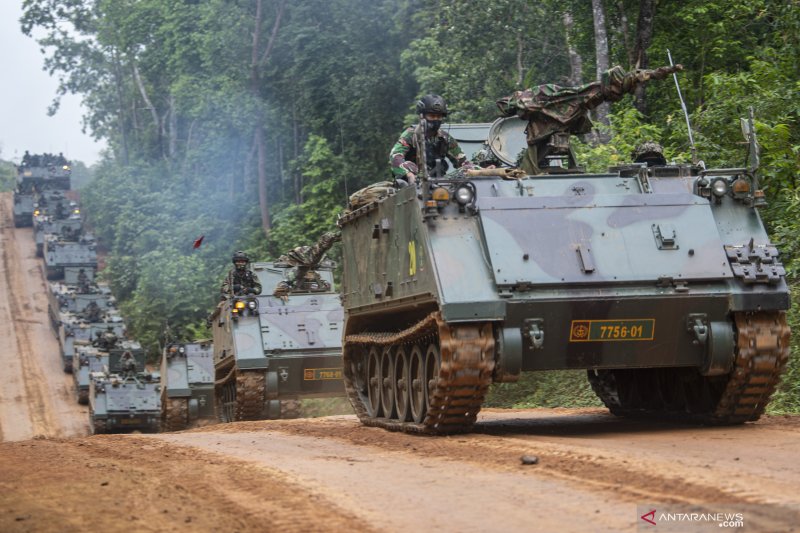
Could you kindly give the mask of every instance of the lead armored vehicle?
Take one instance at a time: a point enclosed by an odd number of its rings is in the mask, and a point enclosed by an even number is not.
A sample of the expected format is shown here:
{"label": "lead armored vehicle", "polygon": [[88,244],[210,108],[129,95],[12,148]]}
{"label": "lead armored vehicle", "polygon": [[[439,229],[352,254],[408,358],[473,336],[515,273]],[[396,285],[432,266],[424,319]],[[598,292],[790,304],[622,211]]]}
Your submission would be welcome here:
{"label": "lead armored vehicle", "polygon": [[213,346],[209,340],[189,343],[170,343],[164,349],[161,362],[161,400],[162,414],[161,419],[162,431],[177,431],[185,429],[199,420],[215,419],[214,402],[214,375]]}
{"label": "lead armored vehicle", "polygon": [[37,194],[45,190],[68,190],[70,186],[70,180],[71,170],[68,164],[59,165],[53,164],[42,156],[31,156],[35,159],[24,161],[17,169],[17,183],[14,193],[14,205],[13,210],[15,227],[23,227],[32,226],[33,222],[34,205],[36,201]]}
{"label": "lead armored vehicle", "polygon": [[144,356],[138,357],[136,351],[112,349],[109,353],[109,372],[95,372],[90,375],[89,404],[90,425],[94,434],[127,432],[135,430],[150,432],[158,432],[160,428],[161,407],[160,402],[160,386],[157,376],[144,371]]}
{"label": "lead armored vehicle", "polygon": [[[267,294],[233,296],[222,301],[212,316],[216,391],[216,408],[219,419],[224,422],[298,416],[300,398],[343,396],[341,356],[342,309],[338,294],[333,289],[333,263],[322,258],[333,241],[320,245],[298,248],[282,261],[252,264],[253,271]],[[310,251],[301,258],[291,254]]]}
{"label": "lead armored vehicle", "polygon": [[[519,108],[522,121],[511,113],[486,130],[521,131],[526,120],[528,134],[555,133],[551,138],[529,139],[529,161],[538,173],[517,170],[518,152],[503,151],[503,139],[486,139],[500,168],[460,171],[441,176],[420,174],[417,187],[385,188],[380,195],[358,194],[341,220],[344,264],[342,287],[345,321],[343,356],[345,389],[362,423],[400,431],[440,434],[470,431],[490,384],[517,381],[521,372],[561,369],[586,369],[594,391],[614,414],[676,415],[714,424],[737,424],[760,418],[789,357],[789,333],[785,313],[790,303],[784,269],[759,217],[758,208],[765,201],[756,176],[755,137],[751,127],[746,128],[751,147],[748,168],[706,169],[699,165],[632,164],[594,175],[575,168],[569,144],[570,118],[581,122],[590,106],[576,109],[562,124],[554,120],[565,107],[538,116],[533,105],[548,105],[547,91],[539,91],[541,98]],[[593,95],[606,93],[605,81],[589,85]],[[585,94],[574,90],[568,103]]]}

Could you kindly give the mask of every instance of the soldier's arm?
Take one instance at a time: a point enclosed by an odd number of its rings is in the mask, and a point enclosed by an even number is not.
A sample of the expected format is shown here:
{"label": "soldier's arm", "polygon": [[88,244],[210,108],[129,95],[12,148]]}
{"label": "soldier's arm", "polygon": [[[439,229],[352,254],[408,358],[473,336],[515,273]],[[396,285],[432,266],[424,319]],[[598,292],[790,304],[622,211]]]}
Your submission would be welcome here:
{"label": "soldier's arm", "polygon": [[[447,157],[451,162],[455,168],[459,168],[465,165],[468,161],[466,156],[455,138],[448,134],[448,144]],[[471,162],[469,162],[468,167],[472,166]]]}
{"label": "soldier's arm", "polygon": [[252,289],[253,293],[259,295],[262,291],[262,287],[257,277],[251,271],[250,275],[252,284]]}
{"label": "soldier's arm", "polygon": [[407,161],[406,157],[413,147],[413,128],[407,128],[401,135],[390,152],[390,159],[389,161],[392,174],[395,178],[406,179],[408,170],[402,166]]}

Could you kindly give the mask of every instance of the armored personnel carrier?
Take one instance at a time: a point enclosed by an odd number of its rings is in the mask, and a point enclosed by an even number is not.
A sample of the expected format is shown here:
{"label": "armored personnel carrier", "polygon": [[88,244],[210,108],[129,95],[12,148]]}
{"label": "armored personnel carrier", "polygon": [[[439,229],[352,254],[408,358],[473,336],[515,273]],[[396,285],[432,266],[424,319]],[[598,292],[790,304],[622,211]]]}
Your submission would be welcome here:
{"label": "armored personnel carrier", "polygon": [[[33,218],[34,237],[36,244],[36,257],[44,257],[44,243],[46,235],[55,235],[64,240],[74,240],[82,233],[83,225],[80,210],[75,202],[70,202],[64,207],[65,200],[60,199],[57,194],[55,199],[52,199],[43,206],[37,203],[34,207]],[[54,192],[60,194],[60,190]]]}
{"label": "armored personnel carrier", "polygon": [[109,328],[97,334],[91,343],[77,345],[74,353],[73,370],[73,377],[78,403],[84,404],[88,403],[89,388],[92,376],[97,376],[99,372],[105,374],[112,372],[119,373],[123,371],[116,362],[111,366],[110,354],[115,354],[114,361],[118,361],[126,352],[130,354],[137,368],[145,369],[145,354],[138,342],[123,339],[115,333],[113,327]]}
{"label": "armored personnel carrier", "polygon": [[161,366],[161,401],[162,413],[161,422],[163,431],[179,431],[187,428],[193,423],[202,419],[209,420],[215,418],[214,403],[214,374],[213,347],[210,341],[199,341],[199,342],[167,344],[162,355]]}
{"label": "armored personnel carrier", "polygon": [[13,210],[15,227],[27,227],[32,226],[33,222],[34,205],[37,193],[46,190],[68,190],[70,186],[70,180],[71,170],[68,164],[56,165],[44,160],[43,156],[33,156],[34,160],[23,161],[23,165],[17,166],[17,185],[14,192],[14,205]]}
{"label": "armored personnel carrier", "polygon": [[[594,391],[613,413],[679,416],[714,424],[737,424],[760,418],[789,358],[788,293],[783,267],[757,212],[765,200],[757,182],[754,132],[747,128],[751,149],[748,168],[705,169],[701,165],[633,164],[594,175],[575,168],[568,135],[585,126],[586,112],[614,89],[605,80],[563,93],[555,85],[515,98],[528,134],[545,134],[528,140],[528,172],[512,169],[519,155],[501,149],[506,143],[486,139],[500,168],[459,171],[443,176],[426,175],[424,159],[417,186],[384,190],[380,195],[358,194],[341,221],[344,264],[342,287],[345,322],[343,357],[345,388],[362,423],[398,431],[443,434],[470,431],[490,384],[516,381],[521,372],[560,369],[586,369]],[[502,121],[520,121],[513,110]],[[489,129],[503,131],[500,121]]]}
{"label": "armored personnel carrier", "polygon": [[338,295],[333,289],[333,263],[321,259],[332,242],[324,246],[303,247],[314,250],[306,265],[314,268],[298,266],[289,258],[281,262],[253,263],[253,271],[266,291],[275,287],[275,294],[233,296],[222,301],[210,318],[212,322],[215,371],[215,397],[217,416],[223,422],[297,416],[298,400],[306,398],[342,396],[341,337],[342,309]]}
{"label": "armored personnel carrier", "polygon": [[47,279],[52,280],[63,279],[65,267],[73,267],[91,269],[97,269],[97,256],[95,242],[91,236],[84,234],[79,237],[68,237],[76,240],[68,240],[60,235],[49,234],[45,236],[44,245],[44,257]]}
{"label": "armored personnel carrier", "polygon": [[[144,371],[144,355],[135,356],[136,351],[117,349],[111,349],[109,353],[109,372],[96,372],[90,375],[89,402],[90,424],[93,434],[126,432],[136,430],[150,432],[158,432],[160,428],[161,407],[160,402],[160,385],[156,376]],[[135,354],[128,359],[130,353]]]}
{"label": "armored personnel carrier", "polygon": [[65,373],[72,373],[74,360],[80,348],[91,346],[93,340],[100,334],[109,331],[121,339],[125,334],[125,326],[121,316],[117,314],[116,310],[111,311],[107,310],[101,321],[91,321],[82,313],[65,312],[61,313],[61,319],[57,334]]}

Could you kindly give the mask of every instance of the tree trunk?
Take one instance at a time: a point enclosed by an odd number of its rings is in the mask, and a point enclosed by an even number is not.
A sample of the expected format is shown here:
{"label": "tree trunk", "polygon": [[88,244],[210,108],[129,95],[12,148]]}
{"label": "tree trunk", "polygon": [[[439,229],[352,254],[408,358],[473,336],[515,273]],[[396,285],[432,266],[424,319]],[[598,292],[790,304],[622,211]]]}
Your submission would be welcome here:
{"label": "tree trunk", "polygon": [[148,95],[137,66],[135,57],[131,59],[135,83],[150,113],[153,120],[160,152],[162,157],[166,155],[164,150],[161,123],[158,113]]}
{"label": "tree trunk", "polygon": [[[303,200],[302,197],[302,176],[298,169],[293,168],[292,173],[295,204],[301,204]],[[293,160],[298,161],[300,151],[299,148],[299,130],[296,115],[296,105],[293,109]]]}
{"label": "tree trunk", "polygon": [[118,104],[119,126],[120,132],[121,148],[122,152],[121,157],[124,166],[129,165],[129,152],[127,130],[125,123],[124,98],[122,91],[121,69],[117,52],[114,49],[113,53],[114,71],[115,85]]}
{"label": "tree trunk", "polygon": [[177,115],[175,107],[175,100],[174,95],[170,92],[169,99],[169,130],[168,135],[169,141],[168,146],[168,150],[170,161],[174,161],[176,157],[177,153]]}
{"label": "tree trunk", "polygon": [[[602,0],[592,0],[592,5],[596,54],[596,79],[601,79],[603,73],[609,69],[609,52],[608,39],[606,29],[606,18]],[[595,117],[597,121],[608,126],[608,122],[609,103],[605,102],[595,108]],[[599,134],[597,139],[601,142],[607,142],[608,138],[607,134]]]}
{"label": "tree trunk", "polygon": [[582,58],[576,49],[571,37],[574,30],[574,22],[570,11],[565,11],[562,16],[562,19],[565,31],[565,37],[570,66],[570,72],[569,85],[580,85],[583,83],[582,78]]}
{"label": "tree trunk", "polygon": [[623,0],[619,0],[617,3],[621,26],[620,30],[623,36],[623,40],[625,45],[625,52],[628,62],[628,68],[634,68],[635,62],[633,47],[631,42],[629,26],[624,4]]}
{"label": "tree trunk", "polygon": [[[645,69],[649,67],[649,60],[647,52],[652,40],[653,30],[653,21],[655,13],[655,4],[654,0],[640,0],[639,7],[640,7],[636,39],[634,50],[635,64],[636,68]],[[636,87],[634,94],[634,103],[636,108],[643,114],[647,114],[646,96],[644,84]]]}
{"label": "tree trunk", "polygon": [[[260,37],[263,18],[262,13],[262,0],[256,0],[256,12],[254,16],[254,24],[253,41],[251,55],[251,94],[255,101],[259,101],[261,98],[259,93],[260,85],[259,71],[267,62],[276,39],[285,5],[285,0],[281,0],[267,45],[264,51],[260,51]],[[267,158],[266,141],[263,126],[264,118],[260,113],[256,120],[254,135],[257,152],[259,199],[262,227],[264,234],[268,236],[271,228],[270,213],[267,192],[267,179],[266,172]]]}

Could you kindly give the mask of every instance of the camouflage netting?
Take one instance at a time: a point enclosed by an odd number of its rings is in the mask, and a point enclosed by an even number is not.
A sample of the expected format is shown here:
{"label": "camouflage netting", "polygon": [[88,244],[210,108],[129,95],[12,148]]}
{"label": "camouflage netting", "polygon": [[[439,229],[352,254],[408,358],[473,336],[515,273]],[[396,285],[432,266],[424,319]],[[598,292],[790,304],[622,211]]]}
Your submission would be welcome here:
{"label": "camouflage netting", "polygon": [[352,194],[349,198],[349,210],[352,211],[369,204],[394,193],[395,189],[391,181],[381,181],[366,187]]}

